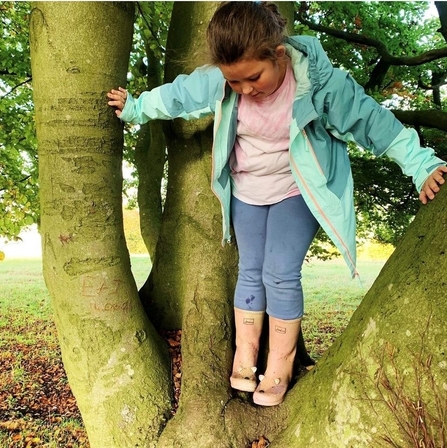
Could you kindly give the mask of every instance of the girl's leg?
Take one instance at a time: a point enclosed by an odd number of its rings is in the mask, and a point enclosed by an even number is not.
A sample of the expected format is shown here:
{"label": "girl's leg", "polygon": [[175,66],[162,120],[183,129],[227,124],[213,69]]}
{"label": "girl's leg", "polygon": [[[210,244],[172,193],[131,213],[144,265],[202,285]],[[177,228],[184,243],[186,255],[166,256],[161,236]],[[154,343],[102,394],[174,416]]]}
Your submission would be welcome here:
{"label": "girl's leg", "polygon": [[309,210],[301,195],[297,195],[270,206],[267,226],[265,248],[265,256],[263,268],[263,282],[266,288],[267,306],[267,313],[271,316],[284,320],[302,318],[304,308],[303,303],[303,293],[301,283],[301,270],[306,254],[319,227],[318,223]]}
{"label": "girl's leg", "polygon": [[253,399],[256,404],[267,406],[277,405],[282,402],[289,383],[292,378],[293,364],[303,311],[303,296],[301,284],[301,267],[308,249],[319,227],[318,223],[310,212],[301,196],[297,196],[285,200],[270,207],[268,221],[263,276],[267,297],[267,311],[269,315],[269,351],[265,375],[260,375],[260,383],[254,392]]}
{"label": "girl's leg", "polygon": [[235,233],[239,256],[239,269],[238,278],[235,291],[234,304],[236,308],[251,311],[265,311],[266,305],[266,296],[262,278],[262,272],[264,259],[266,236],[267,221],[269,210],[269,206],[256,206],[247,204],[232,197],[231,209],[233,226]]}
{"label": "girl's leg", "polygon": [[265,233],[268,208],[248,205],[232,197],[232,217],[239,253],[239,272],[234,301],[235,305],[234,311],[236,335],[236,349],[230,381],[232,388],[253,393],[257,385],[255,373],[259,348],[259,342],[263,325],[265,306],[265,291],[262,281],[262,268],[264,257]]}

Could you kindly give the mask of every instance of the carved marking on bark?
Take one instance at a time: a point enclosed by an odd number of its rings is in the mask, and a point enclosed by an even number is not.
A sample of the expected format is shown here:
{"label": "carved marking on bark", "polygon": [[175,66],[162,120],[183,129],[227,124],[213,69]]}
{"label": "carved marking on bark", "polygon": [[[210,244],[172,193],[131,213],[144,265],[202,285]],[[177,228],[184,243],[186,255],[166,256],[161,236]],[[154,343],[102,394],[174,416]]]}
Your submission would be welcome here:
{"label": "carved marking on bark", "polygon": [[75,207],[64,205],[62,208],[61,214],[61,218],[65,221],[70,221],[75,215],[76,210]]}
{"label": "carved marking on bark", "polygon": [[113,195],[113,192],[111,188],[106,179],[103,178],[102,181],[95,184],[93,183],[85,183],[82,189],[82,192],[86,195],[91,195],[100,193],[107,197]]}
{"label": "carved marking on bark", "polygon": [[52,241],[49,233],[47,231],[44,236],[45,243],[44,246],[46,251],[49,252],[51,251],[52,256],[56,259],[56,255]]}
{"label": "carved marking on bark", "polygon": [[102,303],[92,302],[91,307],[92,311],[101,313],[116,312],[132,312],[135,308],[134,303],[130,301],[127,301],[122,303]]}
{"label": "carved marking on bark", "polygon": [[85,297],[101,297],[118,294],[124,282],[119,279],[109,280],[107,278],[95,276],[87,276],[89,275],[81,277],[81,295]]}
{"label": "carved marking on bark", "polygon": [[[71,152],[79,154],[81,150],[85,153],[96,154],[102,154],[106,155],[115,154],[120,142],[119,138],[86,136],[70,136],[66,137],[53,139],[42,139],[42,141],[39,145],[39,155],[58,154],[62,154],[66,155]],[[72,123],[74,119],[70,118],[66,123]],[[94,127],[90,122],[90,127]],[[78,123],[77,118],[75,123]],[[73,159],[76,157],[74,154]]]}
{"label": "carved marking on bark", "polygon": [[142,329],[137,331],[136,330],[135,337],[138,341],[140,344],[144,342],[146,340],[147,336],[146,332]]}
{"label": "carved marking on bark", "polygon": [[64,264],[64,271],[70,276],[76,276],[85,274],[118,265],[122,262],[121,257],[110,256],[112,257],[92,258],[87,258],[82,260],[78,258],[73,258],[68,262]]}
{"label": "carved marking on bark", "polygon": [[75,192],[75,188],[73,186],[62,183],[60,183],[58,184],[61,191],[65,193],[73,193]]}
{"label": "carved marking on bark", "polygon": [[58,238],[62,245],[63,246],[65,246],[65,244],[69,244],[68,243],[73,241],[73,235],[71,234],[60,234]]}
{"label": "carved marking on bark", "polygon": [[81,175],[93,174],[96,170],[99,165],[91,156],[82,156],[80,157],[62,157],[62,160],[74,166],[71,171],[76,174]]}

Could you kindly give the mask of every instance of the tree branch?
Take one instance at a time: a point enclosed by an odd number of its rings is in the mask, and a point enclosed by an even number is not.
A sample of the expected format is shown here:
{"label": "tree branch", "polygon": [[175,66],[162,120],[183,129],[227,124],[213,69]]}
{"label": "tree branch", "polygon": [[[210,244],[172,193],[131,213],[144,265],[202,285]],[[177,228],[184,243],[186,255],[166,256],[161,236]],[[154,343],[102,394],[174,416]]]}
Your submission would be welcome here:
{"label": "tree branch", "polygon": [[[21,183],[27,181],[31,176],[32,175],[28,175],[22,179],[16,182]],[[0,191],[1,192],[5,191],[9,188],[4,187],[6,188],[1,188]]]}
{"label": "tree branch", "polygon": [[419,126],[426,127],[443,131],[447,131],[447,113],[439,110],[417,110],[413,111],[401,110],[391,110],[397,119],[403,123],[414,126]]}
{"label": "tree branch", "polygon": [[4,95],[0,97],[0,100],[3,99],[10,94],[15,90],[21,86],[31,81],[32,79],[32,77],[29,77],[24,81],[20,83],[15,86],[8,92]]}
{"label": "tree branch", "polygon": [[369,79],[364,86],[365,90],[373,90],[374,87],[382,85],[386,75],[391,65],[391,64],[387,62],[382,59],[380,59],[372,71]]}
{"label": "tree branch", "polygon": [[162,50],[164,52],[166,51],[165,47],[162,45],[159,39],[153,30],[153,29],[150,24],[146,17],[140,2],[137,2],[137,7],[140,14],[142,18],[150,32],[153,38],[157,44]]}
{"label": "tree branch", "polygon": [[376,48],[377,51],[382,61],[391,65],[399,65],[414,66],[419,65],[439,59],[447,56],[447,47],[427,51],[417,56],[407,56],[397,57],[390,54],[385,44],[378,40],[364,36],[364,35],[346,32],[335,29],[314,23],[304,18],[299,11],[296,16],[297,20],[304,25],[315,31],[321,32],[346,41],[358,44]]}

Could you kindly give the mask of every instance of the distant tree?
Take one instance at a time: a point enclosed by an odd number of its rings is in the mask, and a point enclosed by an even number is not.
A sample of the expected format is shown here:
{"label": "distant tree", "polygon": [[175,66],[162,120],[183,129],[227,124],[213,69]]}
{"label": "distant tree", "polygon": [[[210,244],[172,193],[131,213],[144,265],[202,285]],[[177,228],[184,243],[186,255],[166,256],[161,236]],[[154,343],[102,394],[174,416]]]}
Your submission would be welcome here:
{"label": "distant tree", "polygon": [[37,183],[37,154],[33,115],[33,103],[32,98],[28,32],[29,26],[29,2],[0,2],[0,18],[2,26],[2,33],[0,41],[0,235],[9,239],[17,239],[21,229],[38,221],[39,211],[37,196],[38,192]]}
{"label": "distant tree", "polygon": [[[161,225],[163,201],[162,193],[163,189],[162,181],[166,174],[166,143],[162,127],[162,123],[154,121],[141,126],[136,134],[131,128],[127,134],[125,158],[136,167],[136,175],[132,176],[128,187],[137,187],[137,201],[134,205],[139,208],[141,233],[148,252],[153,263]],[[137,19],[135,24],[134,45],[130,63],[131,71],[131,76],[128,82],[128,87],[131,91],[136,93],[154,88],[162,83],[164,71],[164,59],[166,48],[167,32],[169,25],[172,8],[172,2],[139,2],[137,6]]]}

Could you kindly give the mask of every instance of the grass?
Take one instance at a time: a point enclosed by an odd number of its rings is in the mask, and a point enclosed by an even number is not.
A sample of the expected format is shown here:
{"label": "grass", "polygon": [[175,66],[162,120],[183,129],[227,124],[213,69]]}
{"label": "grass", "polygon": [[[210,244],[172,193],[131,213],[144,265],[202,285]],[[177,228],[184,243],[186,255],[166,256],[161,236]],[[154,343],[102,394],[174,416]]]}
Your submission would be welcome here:
{"label": "grass", "polygon": [[332,344],[345,328],[355,310],[378,275],[384,263],[383,261],[359,261],[358,270],[361,278],[351,279],[348,269],[342,260],[333,260],[329,262],[314,261],[303,266],[303,288],[305,296],[305,313],[302,325],[307,348],[312,358],[317,360]]}
{"label": "grass", "polygon": [[[89,446],[75,401],[71,394],[62,365],[56,332],[54,327],[49,296],[44,283],[40,259],[5,259],[0,265],[0,447],[17,448],[27,447],[58,448],[85,448]],[[356,308],[380,271],[383,261],[360,261],[358,267],[362,281],[350,280],[349,271],[342,261],[336,260],[330,262],[313,262],[303,266],[303,286],[305,293],[305,316],[303,320],[303,329],[307,347],[312,357],[317,360],[344,329]],[[135,256],[132,260],[132,268],[138,287],[143,285],[150,267],[149,257]]]}

